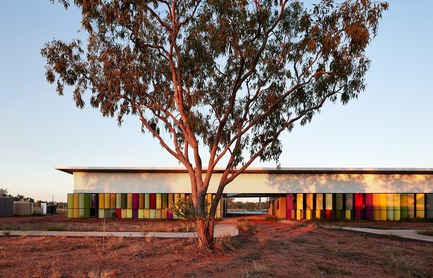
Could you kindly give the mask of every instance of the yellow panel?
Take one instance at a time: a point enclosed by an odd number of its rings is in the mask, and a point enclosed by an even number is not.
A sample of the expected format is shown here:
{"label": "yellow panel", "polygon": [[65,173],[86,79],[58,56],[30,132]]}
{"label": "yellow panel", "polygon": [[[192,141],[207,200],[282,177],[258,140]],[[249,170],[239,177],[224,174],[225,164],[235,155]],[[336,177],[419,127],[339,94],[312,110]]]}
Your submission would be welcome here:
{"label": "yellow panel", "polygon": [[70,218],[74,218],[74,209],[70,208],[67,209],[67,214],[68,216],[66,217]]}
{"label": "yellow panel", "polygon": [[132,195],[133,197],[133,194],[132,193],[128,193],[127,196],[127,209],[132,209],[133,199]]}
{"label": "yellow panel", "polygon": [[[348,210],[353,210],[353,194],[351,193],[347,193],[349,194],[345,194],[346,198],[345,205],[345,209]],[[347,218],[345,219],[351,219],[349,218],[345,217]]]}
{"label": "yellow panel", "polygon": [[297,194],[297,203],[296,207],[298,210],[302,210],[304,208],[303,199],[303,194]]}
{"label": "yellow panel", "polygon": [[316,219],[321,219],[321,210],[317,210],[316,209],[315,214]]}
{"label": "yellow panel", "polygon": [[74,202],[73,206],[74,210],[76,208],[79,208],[79,194],[77,193],[76,192],[73,196],[73,204]]}
{"label": "yellow panel", "polygon": [[379,220],[385,221],[386,219],[387,221],[387,210],[380,210],[379,213]]}
{"label": "yellow panel", "polygon": [[342,210],[343,208],[343,194],[339,193],[340,194],[336,194],[336,208],[334,209],[338,210]]}
{"label": "yellow panel", "polygon": [[305,212],[306,214],[306,220],[311,220],[312,218],[312,210],[307,209]]}
{"label": "yellow panel", "polygon": [[416,210],[416,218],[421,218],[421,219],[425,218],[425,211],[423,210]]}
{"label": "yellow panel", "polygon": [[73,211],[73,218],[79,218],[79,209],[78,208],[74,208]]}
{"label": "yellow panel", "polygon": [[156,211],[155,209],[150,209],[149,212],[149,218],[154,219],[155,219]]}
{"label": "yellow panel", "polygon": [[393,195],[395,194],[386,194],[386,209],[389,210],[393,210],[394,206]]}
{"label": "yellow panel", "polygon": [[351,220],[351,210],[345,210],[345,219],[347,220]]}
{"label": "yellow panel", "polygon": [[127,218],[127,209],[121,209],[121,218],[123,219]]}
{"label": "yellow panel", "polygon": [[104,218],[105,216],[105,209],[101,208],[98,210],[98,218]]}
{"label": "yellow panel", "polygon": [[156,209],[155,218],[157,219],[161,219],[162,215],[162,210],[160,209]]}
{"label": "yellow panel", "polygon": [[396,210],[400,211],[401,199],[401,198],[400,194],[392,194],[393,196],[393,209]]}
{"label": "yellow panel", "polygon": [[386,210],[387,208],[387,194],[380,194],[380,210]]}
{"label": "yellow panel", "polygon": [[380,220],[380,211],[378,210],[373,210],[373,220]]}
{"label": "yellow panel", "polygon": [[115,208],[117,209],[121,209],[122,207],[122,195],[121,193],[117,193],[116,196],[116,204]]}
{"label": "yellow panel", "polygon": [[105,200],[104,199],[105,204],[105,208],[108,209],[110,208],[110,201],[111,197],[109,193],[105,193],[107,194],[104,194]]}
{"label": "yellow panel", "polygon": [[148,209],[144,209],[144,217],[145,219],[149,219],[150,217],[150,210]]}
{"label": "yellow panel", "polygon": [[333,198],[332,194],[326,194],[326,210],[332,210],[333,208],[332,206]]}
{"label": "yellow panel", "polygon": [[138,209],[138,219],[143,219],[144,217],[144,209]]}
{"label": "yellow panel", "polygon": [[156,209],[161,209],[162,207],[162,194],[158,194],[160,193],[156,194]]}
{"label": "yellow panel", "polygon": [[132,219],[132,209],[128,209],[130,208],[126,209],[127,214],[126,217],[126,218],[131,219]]}
{"label": "yellow panel", "polygon": [[301,220],[302,218],[302,210],[296,210],[296,218],[297,220]]}
{"label": "yellow panel", "polygon": [[309,193],[308,193],[306,197],[306,204],[307,202],[306,207],[307,205],[306,209],[309,210],[313,210],[313,194]]}
{"label": "yellow panel", "polygon": [[[373,194],[373,210],[380,210],[380,194]],[[379,220],[379,216],[377,219],[373,219],[375,220]]]}
{"label": "yellow panel", "polygon": [[99,196],[99,208],[101,209],[105,208],[105,197],[103,193],[100,193]]}
{"label": "yellow panel", "polygon": [[74,194],[72,193],[68,193],[67,196],[67,205],[68,209],[70,209],[74,208]]}
{"label": "yellow panel", "polygon": [[425,194],[421,193],[422,194],[416,194],[416,210],[419,211],[417,210],[424,211],[425,209]]}
{"label": "yellow panel", "polygon": [[174,198],[174,194],[170,193],[168,195],[168,207],[171,208],[173,207]]}
{"label": "yellow panel", "polygon": [[163,219],[167,219],[167,209],[162,209],[161,214],[161,218]]}
{"label": "yellow panel", "polygon": [[316,194],[316,210],[323,210],[323,194]]}

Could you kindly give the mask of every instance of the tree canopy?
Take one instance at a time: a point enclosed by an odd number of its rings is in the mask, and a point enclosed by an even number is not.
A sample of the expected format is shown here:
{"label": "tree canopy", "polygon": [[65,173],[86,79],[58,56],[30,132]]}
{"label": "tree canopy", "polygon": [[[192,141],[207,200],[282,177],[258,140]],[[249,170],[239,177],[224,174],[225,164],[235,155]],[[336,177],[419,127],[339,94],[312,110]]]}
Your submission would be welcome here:
{"label": "tree canopy", "polygon": [[[345,104],[366,89],[365,76],[370,64],[365,49],[377,33],[378,23],[389,4],[369,0],[341,1],[323,0],[307,8],[298,0],[242,0],[236,1],[164,0],[143,1],[75,0],[74,4],[82,11],[82,28],[88,37],[85,43],[77,39],[68,42],[53,40],[42,49],[42,54],[46,59],[46,77],[49,82],[57,84],[57,93],[63,94],[65,86],[73,86],[73,99],[78,107],[85,107],[85,94],[90,93],[89,101],[91,106],[100,110],[103,116],[115,117],[120,125],[126,115],[135,115],[140,119],[143,132],[150,132],[166,151],[176,158],[189,171],[194,205],[197,215],[204,216],[203,201],[216,166],[226,169],[219,182],[220,186],[210,209],[213,216],[224,187],[255,161],[278,160],[283,150],[280,134],[292,129],[297,122],[307,124],[326,102],[340,101]],[[61,0],[66,8],[69,1]],[[202,157],[209,157],[204,163]]]}

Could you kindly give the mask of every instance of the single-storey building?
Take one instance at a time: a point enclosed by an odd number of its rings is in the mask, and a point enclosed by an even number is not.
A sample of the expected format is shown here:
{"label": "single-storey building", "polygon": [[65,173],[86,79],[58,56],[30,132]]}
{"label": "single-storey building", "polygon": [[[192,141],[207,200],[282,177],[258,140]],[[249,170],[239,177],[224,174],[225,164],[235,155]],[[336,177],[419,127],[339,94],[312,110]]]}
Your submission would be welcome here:
{"label": "single-storey building", "polygon": [[[225,213],[224,198],[228,196],[256,196],[270,197],[270,214],[284,219],[348,219],[393,220],[424,218],[433,219],[433,169],[363,169],[289,168],[287,169],[248,169],[225,188],[223,199],[220,203],[216,217],[222,218]],[[175,219],[169,205],[189,195],[191,191],[187,170],[178,168],[113,168],[91,167],[56,167],[61,171],[72,174],[74,179],[74,191],[68,194],[68,218],[98,217]],[[208,201],[212,199],[223,171],[216,169],[208,191]]]}

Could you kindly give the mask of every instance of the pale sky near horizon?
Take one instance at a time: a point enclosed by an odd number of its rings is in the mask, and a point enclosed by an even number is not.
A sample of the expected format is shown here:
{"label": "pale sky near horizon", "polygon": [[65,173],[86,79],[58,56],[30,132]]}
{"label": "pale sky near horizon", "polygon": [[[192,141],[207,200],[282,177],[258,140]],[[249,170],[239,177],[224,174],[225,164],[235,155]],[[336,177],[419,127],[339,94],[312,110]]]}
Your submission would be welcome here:
{"label": "pale sky near horizon", "polygon": [[[151,137],[141,134],[139,121],[133,117],[127,118],[125,123],[120,129],[114,119],[104,117],[89,106],[83,110],[76,109],[70,93],[60,97],[55,93],[55,87],[45,80],[44,60],[40,54],[40,49],[53,38],[65,40],[76,38],[80,23],[80,14],[74,9],[64,10],[60,4],[51,4],[49,0],[0,1],[0,26],[2,26],[0,52],[0,188],[7,188],[12,195],[20,194],[40,200],[66,201],[66,194],[73,191],[73,176],[55,170],[55,166],[160,167],[181,167]],[[314,117],[312,123],[295,129],[284,136],[284,151],[280,159],[282,167],[359,168],[433,168],[433,107],[432,73],[433,57],[431,53],[433,46],[433,1],[427,0],[411,1],[390,1],[390,8],[384,15],[379,27],[379,34],[366,51],[373,62],[367,77],[367,90],[346,106],[330,104],[325,106],[320,113]],[[262,164],[256,163],[253,167],[275,167],[274,161]]]}

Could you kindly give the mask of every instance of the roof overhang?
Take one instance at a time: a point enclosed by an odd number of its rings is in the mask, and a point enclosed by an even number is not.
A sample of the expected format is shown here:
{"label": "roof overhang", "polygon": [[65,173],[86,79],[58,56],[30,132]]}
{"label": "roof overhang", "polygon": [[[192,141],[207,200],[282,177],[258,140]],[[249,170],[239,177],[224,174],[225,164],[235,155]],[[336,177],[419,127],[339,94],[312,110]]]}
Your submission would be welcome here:
{"label": "roof overhang", "polygon": [[[282,168],[278,169],[274,168],[248,168],[242,174],[388,174],[392,175],[401,174],[409,175],[420,174],[433,174],[433,168]],[[76,172],[101,173],[177,173],[188,173],[185,168],[163,168],[141,167],[84,167],[60,166],[55,169],[69,174],[73,174]],[[213,173],[223,173],[225,169],[215,169]],[[206,168],[202,171],[205,172]]]}

